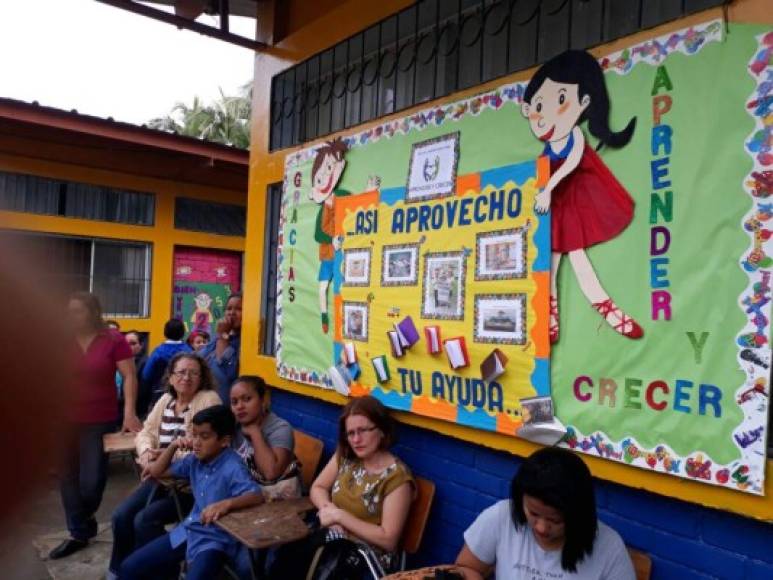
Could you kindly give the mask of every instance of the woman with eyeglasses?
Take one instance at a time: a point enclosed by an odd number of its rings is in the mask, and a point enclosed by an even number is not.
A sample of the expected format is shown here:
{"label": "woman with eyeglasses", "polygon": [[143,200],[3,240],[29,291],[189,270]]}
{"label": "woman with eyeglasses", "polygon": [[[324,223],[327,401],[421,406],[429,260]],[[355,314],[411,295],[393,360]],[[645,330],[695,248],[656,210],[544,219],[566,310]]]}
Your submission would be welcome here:
{"label": "woman with eyeglasses", "polygon": [[[155,404],[136,439],[136,449],[141,470],[157,458],[174,439],[187,436],[191,428],[191,419],[198,411],[221,403],[210,368],[204,360],[192,353],[184,352],[174,356],[168,364],[163,382],[167,385],[167,391]],[[177,511],[174,499],[168,489],[152,480],[146,480],[117,508],[112,517],[113,547],[108,574],[108,578],[117,578],[116,573],[124,559],[137,549],[165,533],[164,525],[177,521]],[[190,510],[193,500],[189,494],[177,493],[183,514]]]}
{"label": "woman with eyeglasses", "polygon": [[[399,562],[397,549],[415,492],[415,482],[408,467],[389,450],[393,440],[393,421],[387,409],[375,397],[365,396],[352,400],[345,406],[339,419],[338,445],[336,452],[313,483],[309,497],[317,508],[320,524],[327,529],[324,535],[324,542],[344,538],[371,548],[385,572],[395,571]],[[297,569],[286,569],[287,561],[272,569],[272,578],[304,577],[317,547],[313,545],[314,550],[293,550]]]}

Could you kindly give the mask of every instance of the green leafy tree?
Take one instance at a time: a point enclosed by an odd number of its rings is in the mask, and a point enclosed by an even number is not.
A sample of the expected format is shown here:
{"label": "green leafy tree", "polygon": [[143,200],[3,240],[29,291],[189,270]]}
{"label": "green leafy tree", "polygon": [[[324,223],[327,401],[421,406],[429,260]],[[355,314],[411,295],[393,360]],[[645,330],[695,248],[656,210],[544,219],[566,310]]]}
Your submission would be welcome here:
{"label": "green leafy tree", "polygon": [[249,149],[252,87],[251,82],[240,87],[239,94],[232,96],[225,95],[220,88],[220,98],[207,105],[198,96],[194,97],[191,105],[179,101],[166,116],[149,120],[148,125],[153,128],[245,149]]}

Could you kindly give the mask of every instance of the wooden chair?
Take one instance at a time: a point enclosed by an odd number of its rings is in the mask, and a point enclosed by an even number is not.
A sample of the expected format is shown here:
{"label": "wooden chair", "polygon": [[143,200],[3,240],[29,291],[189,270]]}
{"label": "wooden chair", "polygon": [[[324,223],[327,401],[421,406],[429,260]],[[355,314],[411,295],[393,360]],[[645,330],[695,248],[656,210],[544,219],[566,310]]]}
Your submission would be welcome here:
{"label": "wooden chair", "polygon": [[427,523],[435,492],[435,486],[434,482],[420,477],[416,477],[416,483],[417,493],[408,516],[403,533],[402,542],[401,570],[405,570],[407,554],[415,554],[418,550],[420,546]]}
{"label": "wooden chair", "polygon": [[315,476],[321,459],[324,446],[322,441],[295,429],[294,434],[295,445],[294,450],[295,456],[301,464],[301,477],[304,490],[308,490],[313,482]]}
{"label": "wooden chair", "polygon": [[633,564],[637,580],[649,580],[650,577],[652,564],[651,559],[646,553],[628,547],[628,552]]}

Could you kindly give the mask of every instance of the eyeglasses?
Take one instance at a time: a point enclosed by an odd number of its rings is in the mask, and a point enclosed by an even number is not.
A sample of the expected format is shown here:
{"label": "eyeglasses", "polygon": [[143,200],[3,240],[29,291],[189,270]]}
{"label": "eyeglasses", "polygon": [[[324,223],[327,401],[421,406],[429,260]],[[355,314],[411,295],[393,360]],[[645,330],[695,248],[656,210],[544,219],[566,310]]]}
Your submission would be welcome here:
{"label": "eyeglasses", "polygon": [[346,436],[348,439],[352,439],[356,436],[361,436],[367,433],[373,432],[375,430],[379,428],[375,426],[369,427],[362,427],[346,431]]}
{"label": "eyeglasses", "polygon": [[201,376],[201,372],[194,370],[185,370],[175,371],[171,374],[179,378],[187,376],[191,378],[197,378]]}

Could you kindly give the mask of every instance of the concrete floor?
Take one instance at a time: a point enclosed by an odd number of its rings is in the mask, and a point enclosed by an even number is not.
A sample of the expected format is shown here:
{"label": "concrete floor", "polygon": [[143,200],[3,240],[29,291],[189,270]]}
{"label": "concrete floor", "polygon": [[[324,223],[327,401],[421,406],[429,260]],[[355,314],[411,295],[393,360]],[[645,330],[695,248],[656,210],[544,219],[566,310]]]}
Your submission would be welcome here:
{"label": "concrete floor", "polygon": [[54,561],[44,561],[40,554],[45,554],[67,536],[63,510],[61,506],[57,479],[52,476],[33,493],[26,505],[20,507],[17,514],[4,523],[0,544],[0,566],[3,580],[101,580],[106,573],[112,542],[110,527],[110,517],[114,509],[134,488],[139,481],[129,458],[113,457],[110,463],[108,483],[97,518],[100,525],[100,535],[87,548],[65,559]]}

